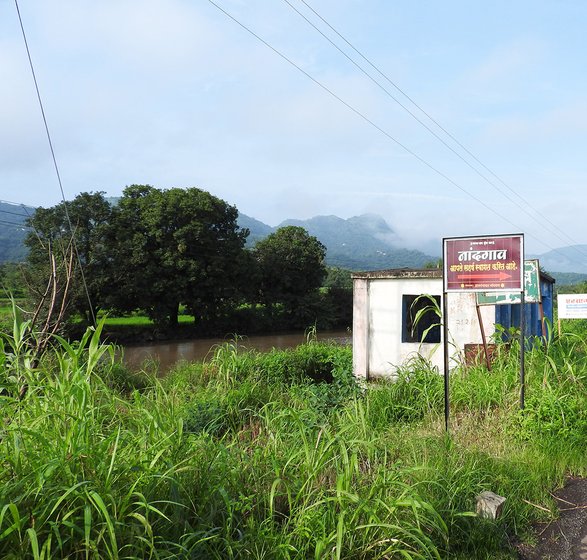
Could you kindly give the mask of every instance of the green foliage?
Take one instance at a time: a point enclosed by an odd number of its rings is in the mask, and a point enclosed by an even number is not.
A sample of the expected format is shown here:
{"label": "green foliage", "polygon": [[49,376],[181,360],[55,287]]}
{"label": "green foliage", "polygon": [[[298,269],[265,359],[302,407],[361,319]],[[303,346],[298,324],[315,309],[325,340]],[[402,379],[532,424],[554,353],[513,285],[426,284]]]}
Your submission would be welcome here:
{"label": "green foliage", "polygon": [[247,258],[243,248],[248,231],[238,228],[236,208],[198,188],[160,190],[150,186],[134,185],[126,188],[117,206],[106,243],[114,248],[110,273],[110,291],[108,299],[110,306],[121,311],[132,311],[138,308],[143,309],[158,326],[176,326],[180,303],[185,305],[189,312],[199,319],[210,319],[224,306],[239,301],[245,284],[242,272]]}
{"label": "green foliage", "polygon": [[443,380],[437,369],[431,367],[429,363],[419,358],[415,358],[397,371],[397,378],[392,381],[380,381],[366,396],[366,409],[369,422],[374,428],[383,428],[398,422],[409,422],[420,421],[428,414],[441,412],[443,402]]}
{"label": "green foliage", "polygon": [[587,411],[585,407],[585,395],[550,390],[531,395],[526,401],[525,410],[520,415],[521,437],[532,438],[536,432],[541,433],[541,439],[545,439],[560,443],[563,442],[568,445],[584,445],[587,438]]}
{"label": "green foliage", "polygon": [[349,290],[352,292],[353,285],[351,276],[352,271],[336,267],[328,266],[326,277],[324,281],[324,287],[329,288],[333,288]]}
{"label": "green foliage", "polygon": [[585,359],[587,355],[587,339],[569,333],[552,341],[546,349],[535,345],[528,357],[532,369],[524,411],[520,412],[520,438],[535,438],[538,433],[540,445],[566,445],[570,450],[574,447],[582,449],[587,438],[587,365]]}
{"label": "green foliage", "polygon": [[5,263],[0,265],[0,295],[10,296],[18,299],[26,297],[27,293],[26,287],[24,281],[24,263],[14,264],[16,263]]}
{"label": "green foliage", "polygon": [[325,382],[330,383],[336,380],[347,381],[352,378],[351,355],[351,349],[347,347],[342,349],[337,345],[325,343],[311,342],[296,349],[274,350],[260,357],[261,367],[268,379],[278,380],[282,382],[291,383],[309,379],[316,382]]}
{"label": "green foliage", "polygon": [[[65,332],[79,336],[87,324],[106,310],[111,315],[145,314],[150,322],[141,326],[160,338],[179,331],[179,309],[183,309],[182,319],[192,324],[191,334],[223,335],[227,332],[245,333],[304,328],[317,323],[321,329],[351,325],[351,294],[349,273],[338,272],[339,280],[332,279],[326,290],[320,291],[325,274],[325,247],[302,228],[292,226],[281,228],[258,243],[253,250],[243,249],[249,230],[238,227],[238,209],[198,188],[160,190],[148,185],[130,185],[113,207],[101,193],[81,193],[73,201],[47,209],[38,208],[28,223],[34,228],[28,234],[28,281],[32,285],[33,307],[41,300],[48,278],[52,277],[50,253],[56,257],[56,310],[67,307]],[[118,336],[128,323],[130,330],[138,331],[141,325],[129,319],[127,323],[109,321],[109,329]],[[83,286],[82,269],[88,287],[89,299]],[[66,282],[72,266],[73,272],[71,286]],[[71,229],[65,211],[67,207],[71,221]]]}
{"label": "green foliage", "polygon": [[324,262],[326,248],[314,237],[310,236],[304,228],[295,226],[287,226],[281,228],[256,244],[254,250],[254,258],[258,264],[260,276],[260,300],[267,305],[282,304],[287,314],[294,316],[295,322],[305,322],[305,326],[312,323],[315,316],[313,311],[317,302],[317,292],[321,285],[326,273]]}
{"label": "green foliage", "polygon": [[423,266],[424,269],[441,269],[442,267],[442,258],[438,258],[438,259],[427,261]]}
{"label": "green foliage", "polygon": [[[238,338],[219,347],[205,364],[179,364],[166,379],[142,374],[134,377],[113,360],[113,348],[99,344],[100,328],[88,331],[78,343],[55,337],[55,343],[38,361],[31,352],[35,335],[17,313],[10,332],[1,335],[0,394],[3,416],[0,439],[0,558],[157,558],[162,560],[199,558],[344,559],[516,558],[508,537],[522,534],[532,521],[549,518],[544,510],[554,510],[549,492],[562,482],[566,473],[585,474],[586,337],[556,336],[547,347],[536,345],[527,354],[527,408],[521,413],[516,406],[518,391],[515,342],[500,349],[493,372],[479,366],[451,372],[452,417],[450,438],[443,433],[443,376],[418,359],[402,368],[395,383],[380,382],[359,388],[351,375],[351,349],[317,343],[309,332],[308,343],[295,350],[260,353],[245,350]],[[508,497],[503,515],[496,521],[481,520],[474,513],[476,494],[488,489]]]}
{"label": "green foliage", "polygon": [[[93,320],[103,303],[105,291],[109,289],[103,269],[106,248],[102,244],[112,217],[112,206],[105,200],[103,192],[91,193],[83,192],[67,203],[61,203],[51,208],[38,208],[27,222],[32,229],[28,232],[25,242],[28,249],[28,280],[33,292],[31,296],[37,300],[46,289],[47,281],[53,275],[49,257],[51,251],[55,256],[59,285],[64,287],[69,268],[72,264],[74,271],[72,286],[66,291],[63,287],[58,295],[59,301],[65,301],[70,317],[74,312],[84,317],[86,324],[92,324]],[[83,283],[82,274],[85,279],[93,309],[89,308],[88,298]],[[71,253],[71,244],[75,237],[76,250]]]}

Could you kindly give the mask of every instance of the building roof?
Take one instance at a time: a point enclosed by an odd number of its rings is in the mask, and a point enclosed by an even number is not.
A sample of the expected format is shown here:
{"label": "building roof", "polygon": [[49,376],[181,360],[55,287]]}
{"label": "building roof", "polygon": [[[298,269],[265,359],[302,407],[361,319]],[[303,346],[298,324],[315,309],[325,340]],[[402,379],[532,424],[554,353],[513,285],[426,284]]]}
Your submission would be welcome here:
{"label": "building roof", "polygon": [[553,284],[556,282],[555,278],[554,278],[547,273],[541,270],[539,272],[541,281],[545,281],[549,283]]}
{"label": "building roof", "polygon": [[428,269],[417,269],[403,268],[401,269],[391,269],[372,271],[358,272],[352,273],[351,278],[355,279],[442,279],[443,275],[443,270],[438,268]]}
{"label": "building roof", "polygon": [[[355,272],[350,275],[352,279],[443,279],[443,272],[442,268],[422,269],[400,268],[402,269],[390,269],[370,271]],[[555,284],[555,279],[545,272],[540,269],[540,280],[548,283]]]}

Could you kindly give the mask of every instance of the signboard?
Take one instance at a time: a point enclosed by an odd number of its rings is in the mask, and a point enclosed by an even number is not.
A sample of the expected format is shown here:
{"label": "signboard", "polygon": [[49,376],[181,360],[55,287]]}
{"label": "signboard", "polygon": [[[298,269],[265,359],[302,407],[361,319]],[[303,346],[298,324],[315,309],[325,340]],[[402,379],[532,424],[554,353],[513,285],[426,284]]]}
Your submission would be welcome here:
{"label": "signboard", "polygon": [[523,234],[480,237],[449,238],[443,239],[443,250],[444,286],[445,292],[453,291],[468,292],[501,292],[522,291],[523,283]]}
{"label": "signboard", "polygon": [[[524,298],[526,303],[541,303],[539,260],[524,260],[524,290],[525,296]],[[521,304],[521,292],[477,292],[477,305]]]}
{"label": "signboard", "polygon": [[557,298],[558,306],[558,318],[560,319],[587,318],[587,294],[558,294]]}

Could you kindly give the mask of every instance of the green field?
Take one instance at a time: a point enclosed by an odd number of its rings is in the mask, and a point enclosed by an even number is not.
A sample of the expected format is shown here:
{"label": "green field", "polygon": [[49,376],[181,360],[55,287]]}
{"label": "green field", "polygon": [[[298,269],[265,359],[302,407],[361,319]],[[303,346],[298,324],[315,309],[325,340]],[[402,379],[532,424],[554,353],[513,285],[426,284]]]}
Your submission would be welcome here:
{"label": "green field", "polygon": [[[37,362],[31,350],[35,337],[18,324],[15,332],[4,333],[0,378],[3,419],[0,444],[0,558],[125,558],[190,559],[194,558],[343,559],[516,558],[512,537],[527,538],[531,522],[557,515],[550,492],[563,483],[566,475],[585,475],[587,440],[587,350],[585,336],[568,335],[552,340],[547,349],[537,345],[527,352],[527,397],[525,411],[519,410],[518,351],[515,346],[500,346],[492,373],[477,365],[451,375],[451,434],[444,434],[443,377],[420,360],[409,364],[394,383],[355,384],[351,373],[352,349],[312,341],[292,351],[248,352],[231,343],[219,346],[210,362],[179,365],[163,380],[144,372],[131,374],[115,361],[112,347],[99,344],[99,329],[73,345],[62,339]],[[494,522],[475,516],[475,496],[485,489],[507,497],[503,515]]]}
{"label": "green field", "polygon": [[7,315],[12,316],[13,306],[13,300],[16,305],[22,305],[24,302],[24,300],[9,298],[11,297],[0,297],[0,315]]}
{"label": "green field", "polygon": [[[122,327],[126,326],[133,327],[145,327],[154,326],[154,322],[145,315],[130,315],[132,316],[112,317],[105,317],[104,322],[106,327]],[[190,315],[179,314],[178,317],[178,324],[194,324],[194,317]]]}

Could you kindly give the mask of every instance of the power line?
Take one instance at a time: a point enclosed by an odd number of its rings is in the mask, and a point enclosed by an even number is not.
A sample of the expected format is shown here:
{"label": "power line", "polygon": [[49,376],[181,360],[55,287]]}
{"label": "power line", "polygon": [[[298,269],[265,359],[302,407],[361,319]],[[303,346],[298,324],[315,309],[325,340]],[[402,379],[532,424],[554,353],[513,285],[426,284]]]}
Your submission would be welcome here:
{"label": "power line", "polygon": [[14,0],[26,51],[39,105],[49,146],[54,167],[64,205],[65,216],[72,236],[73,245],[80,270],[80,273],[85,292],[89,305],[90,312],[94,324],[96,324],[96,319],[84,272],[75,237],[74,229],[70,218],[58,164],[56,158],[45,112],[35,72],[19,7],[18,0]]}
{"label": "power line", "polygon": [[[25,204],[21,203],[4,200],[0,199],[0,203],[6,204],[19,207],[23,209],[26,215],[26,217],[30,218],[32,217],[29,211],[29,208],[34,209],[35,208],[29,207],[28,208]],[[6,210],[2,210],[2,212],[10,213],[12,213]],[[17,215],[21,215],[25,216],[22,214],[15,214]]]}
{"label": "power line", "polygon": [[27,217],[27,215],[25,214],[18,213],[0,209],[0,212],[3,213],[9,214],[17,216]]}
{"label": "power line", "polygon": [[[207,1],[214,6],[227,17],[262,43],[281,58],[294,67],[331,96],[389,139],[431,170],[501,219],[509,224],[516,230],[520,229],[519,226],[498,212],[476,196],[460,185],[445,173],[441,171],[415,152],[402,143],[364,114],[342,98],[317,79],[307,72],[284,54],[261,37],[251,29],[241,22],[219,5],[212,0]],[[531,234],[527,234],[553,251],[558,251],[542,240]]]}
{"label": "power line", "polygon": [[23,223],[12,222],[10,221],[0,219],[0,224],[14,226],[20,229],[24,229],[29,228],[31,227]]}
{"label": "power line", "polygon": [[4,200],[0,199],[0,203],[2,203],[21,207],[25,207],[27,206],[22,203],[11,201]]}
{"label": "power line", "polygon": [[[532,210],[551,226],[550,232],[566,243],[570,242],[579,245],[579,243],[568,235],[514,190],[481,161],[454,136],[418,104],[381,70],[375,65],[352,44],[305,0],[299,0],[380,75],[408,100],[424,115],[469,156],[486,171],[490,174],[519,199],[523,205],[516,201],[450,145],[421,119],[352,58],[288,0],[282,0],[301,17],[348,60],[374,83],[388,96],[399,105],[413,118],[462,161],[483,179],[533,220],[540,223],[544,227],[544,221],[540,222],[528,209]],[[587,254],[577,247],[573,247],[585,258]]]}

